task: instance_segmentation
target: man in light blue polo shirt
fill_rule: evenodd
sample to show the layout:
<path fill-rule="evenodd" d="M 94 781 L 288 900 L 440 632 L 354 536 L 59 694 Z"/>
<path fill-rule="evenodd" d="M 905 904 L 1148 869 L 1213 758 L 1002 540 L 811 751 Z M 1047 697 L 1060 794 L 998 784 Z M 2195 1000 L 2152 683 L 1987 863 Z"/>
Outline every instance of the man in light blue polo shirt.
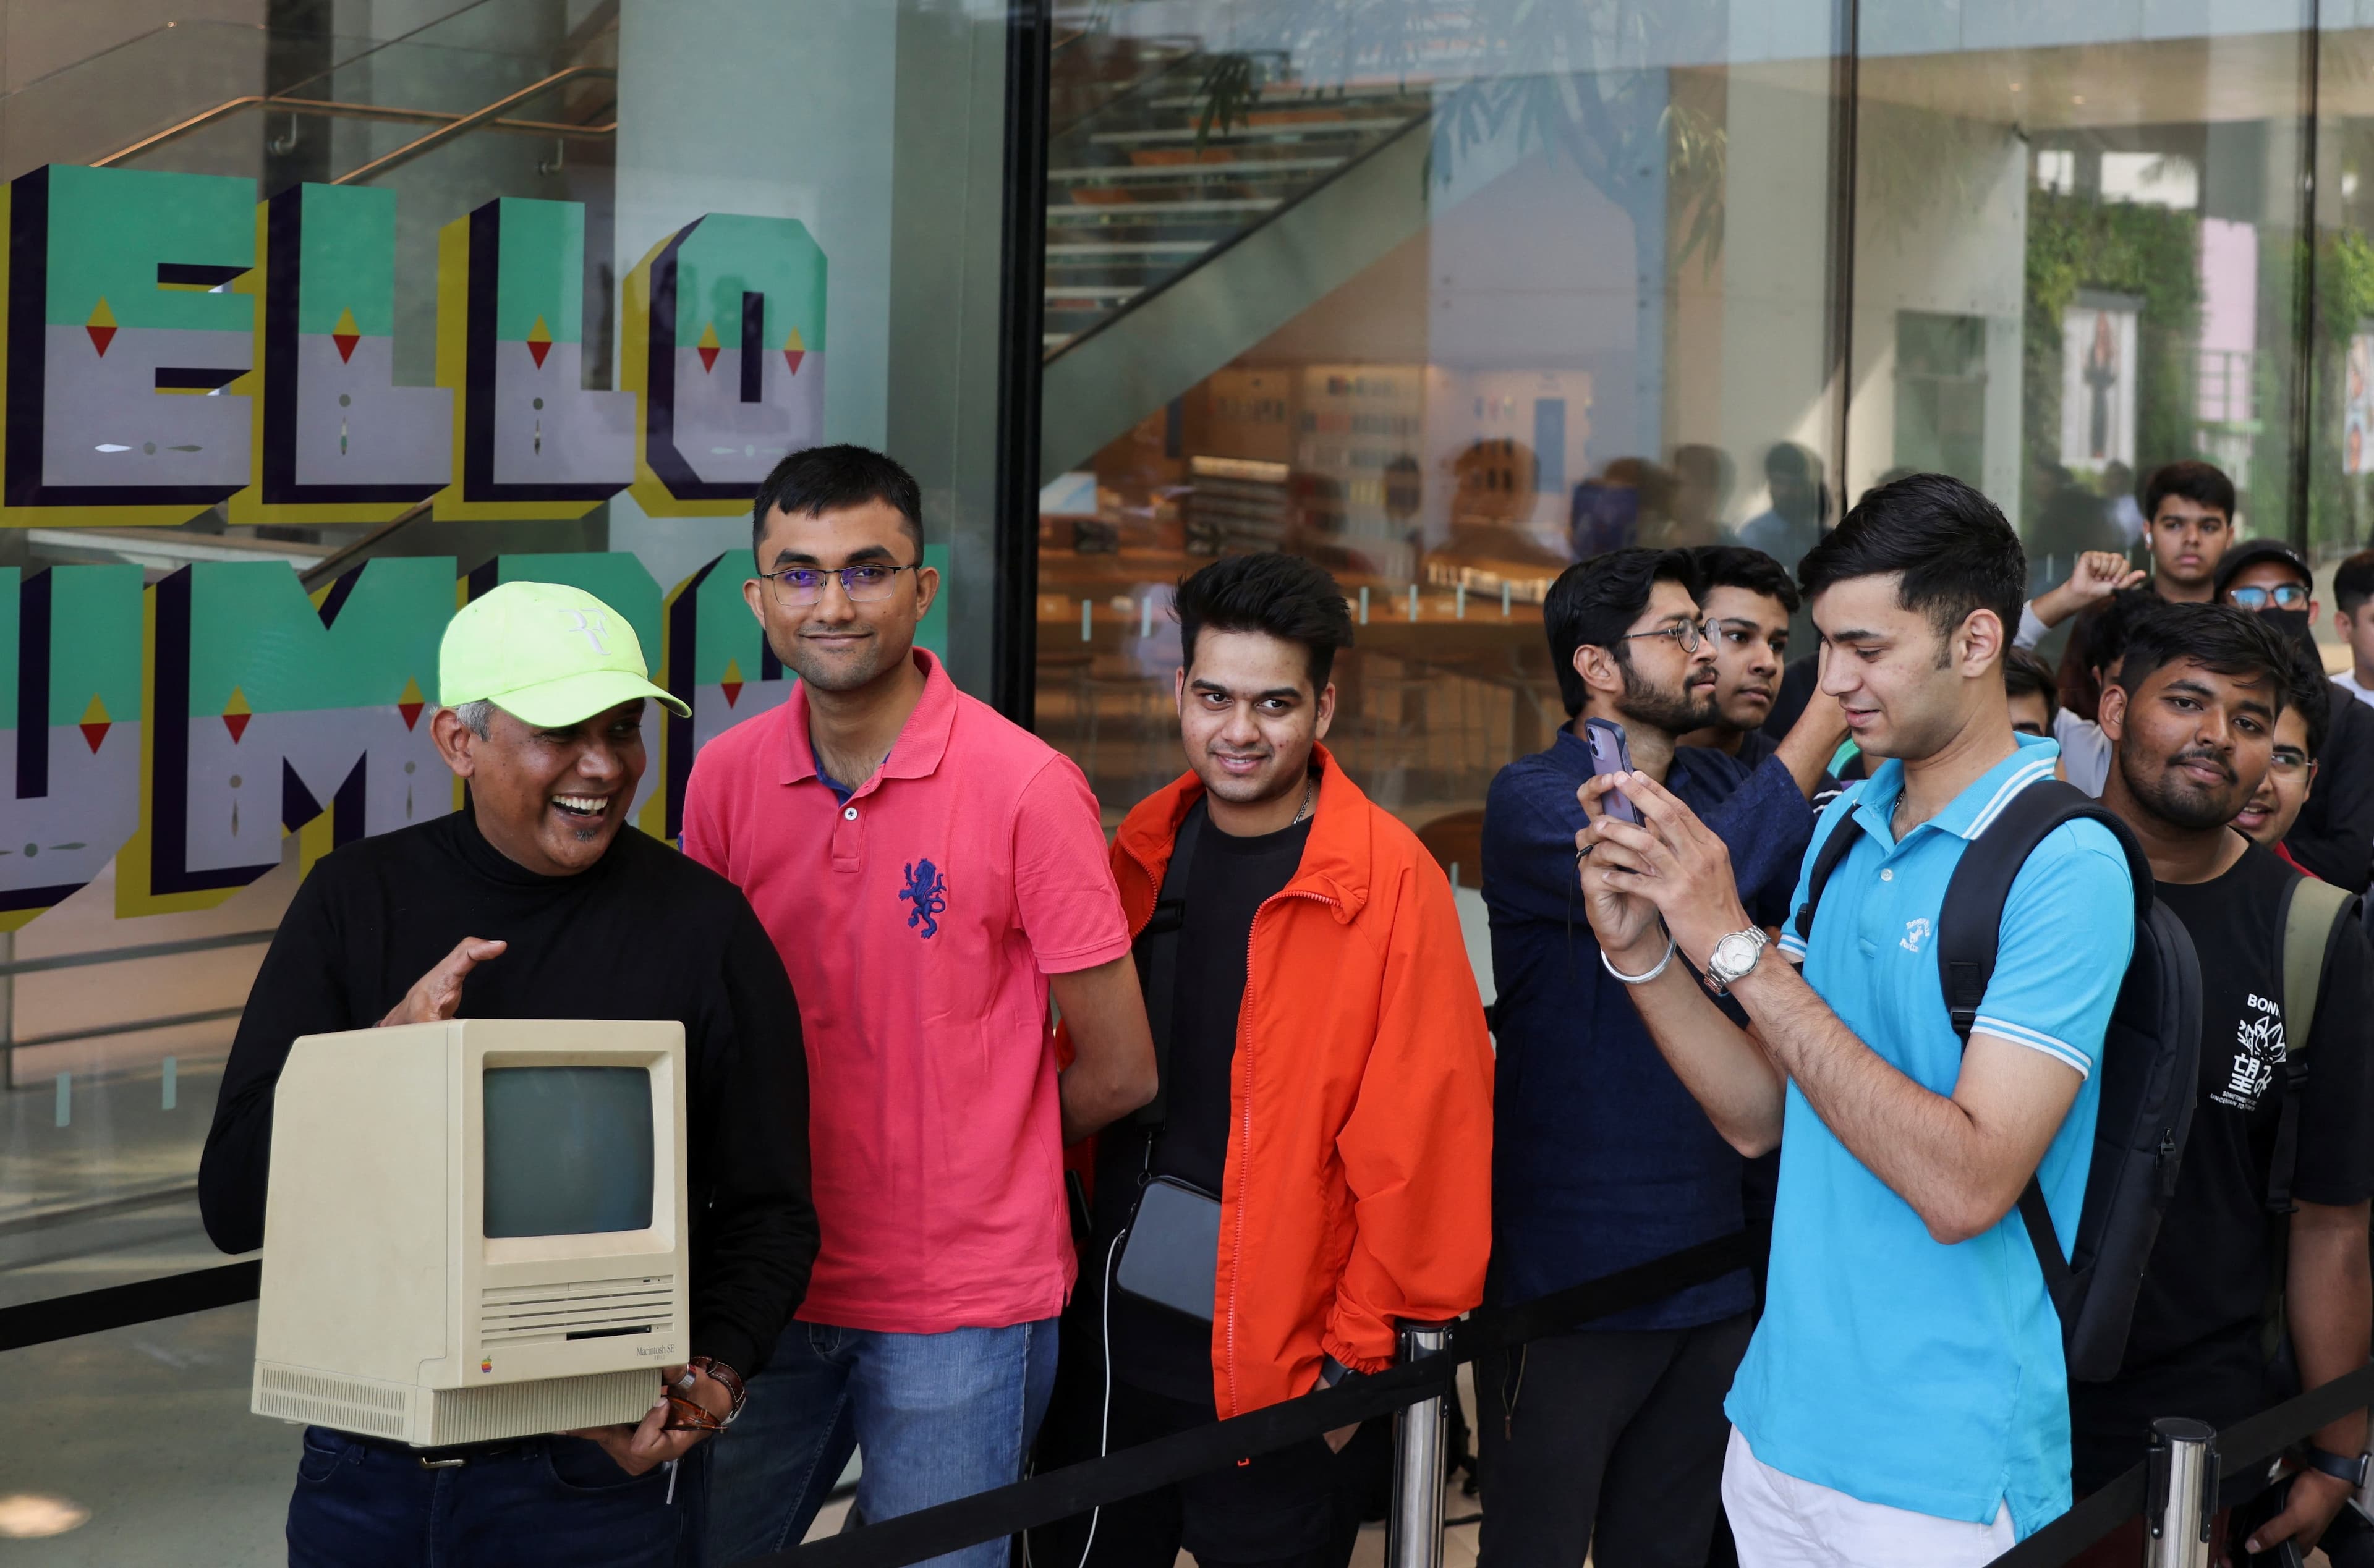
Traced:
<path fill-rule="evenodd" d="M 2020 544 L 1997 509 L 1967 485 L 1919 474 L 1874 491 L 1803 562 L 1802 578 L 1823 643 L 1822 688 L 1839 699 L 1874 775 L 1825 813 L 1806 863 L 1832 831 L 1862 835 L 1830 882 L 1808 944 L 1780 943 L 1804 974 L 1764 954 L 1766 937 L 1741 910 L 1722 843 L 1672 795 L 1636 773 L 1583 786 L 1592 825 L 1577 837 L 1585 901 L 1607 965 L 1627 983 L 1662 1052 L 1724 1137 L 1746 1153 L 1782 1147 L 1768 1306 L 1725 1406 L 1733 1424 L 1723 1495 L 1743 1564 L 1945 1568 L 1985 1562 L 2069 1505 L 2069 1430 L 2060 1326 L 2015 1202 L 2033 1173 L 2066 1247 L 2079 1219 L 2098 1093 L 2092 1069 L 2132 947 L 2131 887 L 2124 854 L 2099 824 L 2071 823 L 2047 837 L 2012 883 L 1995 969 L 1966 1049 L 1948 1023 L 1933 945 L 1945 888 L 1965 848 L 2022 789 L 2051 775 L 2058 748 L 2012 731 L 2000 666 L 2026 581 Z M 1645 827 L 1600 814 L 1611 785 L 1636 804 Z M 1709 989 L 1734 996 L 1755 1032 L 1737 1028 L 1708 998 Z"/>

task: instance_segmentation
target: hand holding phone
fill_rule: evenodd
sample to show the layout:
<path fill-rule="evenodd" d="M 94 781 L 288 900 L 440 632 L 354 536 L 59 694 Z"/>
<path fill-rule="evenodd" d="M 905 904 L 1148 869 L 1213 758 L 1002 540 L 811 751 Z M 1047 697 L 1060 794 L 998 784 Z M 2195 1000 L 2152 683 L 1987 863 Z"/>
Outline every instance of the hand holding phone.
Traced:
<path fill-rule="evenodd" d="M 1620 725 L 1594 717 L 1585 721 L 1584 737 L 1591 751 L 1593 775 L 1627 774 L 1633 770 L 1625 731 Z M 1603 809 L 1608 815 L 1639 826 L 1642 820 L 1634 803 L 1618 789 L 1611 789 L 1601 797 Z"/>

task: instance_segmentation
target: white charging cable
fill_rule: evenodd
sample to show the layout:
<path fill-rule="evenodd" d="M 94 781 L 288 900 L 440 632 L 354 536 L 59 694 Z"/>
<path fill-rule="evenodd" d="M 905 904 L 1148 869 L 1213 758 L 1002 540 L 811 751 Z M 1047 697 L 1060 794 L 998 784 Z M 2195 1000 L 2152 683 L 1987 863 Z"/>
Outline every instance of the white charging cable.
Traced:
<path fill-rule="evenodd" d="M 1100 1309 L 1104 1375 L 1099 1459 L 1107 1457 L 1109 1450 L 1111 1401 L 1112 1384 L 1112 1354 L 1110 1337 L 1110 1308 L 1114 1262 L 1119 1249 L 1129 1232 L 1125 1227 L 1109 1247 L 1103 1276 L 1104 1281 Z M 1092 1511 L 1090 1527 L 1079 1561 L 1078 1568 L 1087 1568 L 1101 1513 L 1101 1505 Z"/>

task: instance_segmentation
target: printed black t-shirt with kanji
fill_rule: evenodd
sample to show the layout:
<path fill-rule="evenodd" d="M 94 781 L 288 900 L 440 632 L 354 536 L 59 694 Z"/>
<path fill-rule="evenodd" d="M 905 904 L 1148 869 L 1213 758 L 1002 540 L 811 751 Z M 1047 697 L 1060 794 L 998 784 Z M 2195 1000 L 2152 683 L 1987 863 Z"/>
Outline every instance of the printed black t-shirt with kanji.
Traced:
<path fill-rule="evenodd" d="M 2142 1458 L 2153 1418 L 2189 1415 L 2223 1428 L 2281 1396 L 2267 1375 L 2262 1338 L 2283 1222 L 2267 1210 L 2267 1191 L 2285 1089 L 2286 1033 L 2281 951 L 2285 888 L 2299 874 L 2269 851 L 2252 844 L 2226 873 L 2203 883 L 2159 883 L 2157 894 L 2187 928 L 2200 961 L 2203 1024 L 2199 1095 L 2174 1194 L 2145 1275 L 2121 1375 L 2110 1383 L 2071 1385 L 2078 1496 Z M 2328 955 L 2306 1057 L 2292 1196 L 2299 1202 L 2346 1208 L 2374 1194 L 2374 963 L 2362 927 L 2350 919 Z"/>

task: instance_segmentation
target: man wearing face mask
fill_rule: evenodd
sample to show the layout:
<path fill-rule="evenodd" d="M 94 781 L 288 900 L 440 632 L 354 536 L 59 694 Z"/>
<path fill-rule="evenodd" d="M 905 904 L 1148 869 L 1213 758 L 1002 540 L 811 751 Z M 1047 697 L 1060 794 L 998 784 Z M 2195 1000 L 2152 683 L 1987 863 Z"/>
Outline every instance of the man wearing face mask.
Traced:
<path fill-rule="evenodd" d="M 1353 637 L 1341 591 L 1319 567 L 1280 553 L 1226 556 L 1183 580 L 1175 600 L 1182 647 L 1175 689 L 1188 773 L 1137 805 L 1120 825 L 1111 858 L 1145 976 L 1162 1061 L 1158 1099 L 1098 1139 L 1091 1249 L 1065 1341 L 1073 1398 L 1060 1402 L 1045 1462 L 1120 1449 L 1267 1406 L 1393 1363 L 1396 1319 L 1445 1320 L 1479 1304 L 1488 1246 L 1492 1055 L 1448 879 L 1406 825 L 1366 798 L 1322 743 L 1334 713 L 1334 659 Z M 1359 1523 L 1342 1450 L 1352 1427 L 1064 1521 L 1034 1544 L 1035 1562 L 1088 1568 L 1170 1568 L 1182 1547 L 1205 1564 L 1343 1568 Z"/>
<path fill-rule="evenodd" d="M 2374 871 L 2374 712 L 2339 685 L 2329 685 L 2327 738 L 2314 784 L 2285 843 L 2298 864 L 2321 880 L 2355 892 L 2364 892 Z M 2260 614 L 2312 658 L 2318 655 L 2312 629 L 2318 610 L 2311 570 L 2302 557 L 2286 544 L 2262 538 L 2233 546 L 2219 562 L 2215 583 L 2217 600 Z"/>

